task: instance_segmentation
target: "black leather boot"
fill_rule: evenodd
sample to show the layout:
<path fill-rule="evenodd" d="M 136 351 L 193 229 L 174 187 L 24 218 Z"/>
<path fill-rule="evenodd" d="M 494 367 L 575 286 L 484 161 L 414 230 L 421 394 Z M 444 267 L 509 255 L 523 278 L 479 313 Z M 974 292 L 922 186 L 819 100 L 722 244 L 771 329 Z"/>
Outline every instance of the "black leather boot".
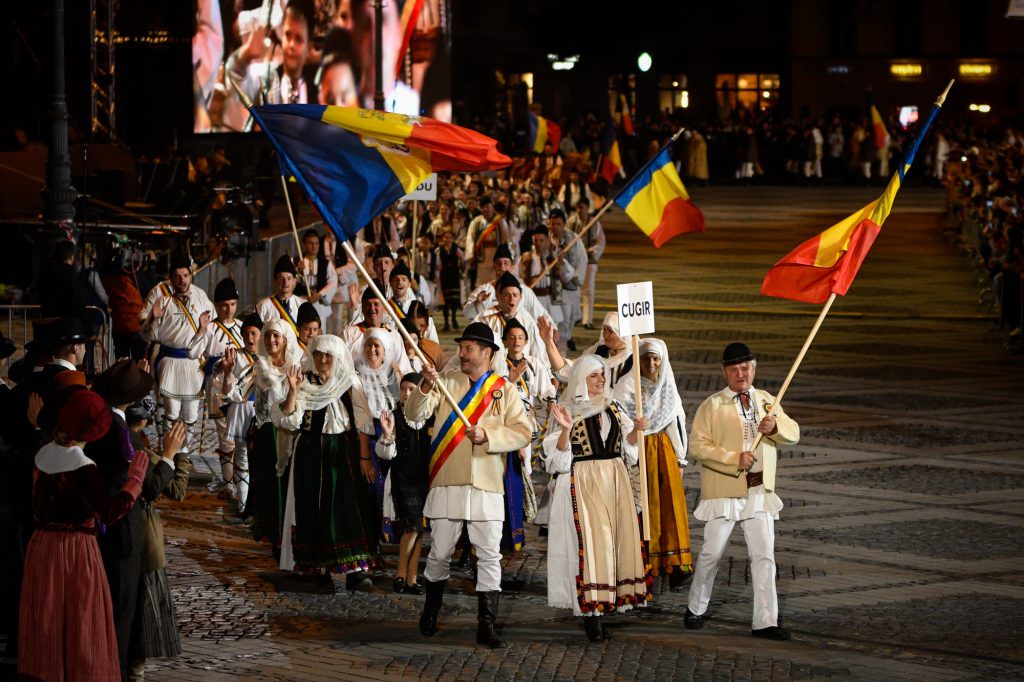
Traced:
<path fill-rule="evenodd" d="M 494 628 L 499 606 L 500 594 L 499 590 L 490 592 L 478 592 L 478 620 L 477 643 L 492 648 L 501 648 L 506 646 L 505 642 L 499 639 Z"/>
<path fill-rule="evenodd" d="M 424 608 L 420 619 L 419 626 L 421 634 L 428 636 L 432 636 L 438 631 L 437 622 L 438 614 L 443 602 L 443 597 L 444 591 L 447 581 L 431 581 L 424 578 L 423 582 L 425 586 L 425 597 Z"/>
<path fill-rule="evenodd" d="M 606 639 L 602 623 L 602 617 L 598 616 L 585 616 L 583 619 L 586 633 L 589 640 L 593 642 L 600 642 Z"/>

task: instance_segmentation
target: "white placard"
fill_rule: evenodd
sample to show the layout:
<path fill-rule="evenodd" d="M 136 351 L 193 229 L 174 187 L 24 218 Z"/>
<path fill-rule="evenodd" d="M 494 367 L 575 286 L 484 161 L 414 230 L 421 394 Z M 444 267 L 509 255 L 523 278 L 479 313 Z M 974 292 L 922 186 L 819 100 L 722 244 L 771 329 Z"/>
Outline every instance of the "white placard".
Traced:
<path fill-rule="evenodd" d="M 619 318 L 619 335 L 624 338 L 634 335 L 650 334 L 655 332 L 653 297 L 653 286 L 651 281 L 621 284 L 617 284 L 617 310 Z"/>
<path fill-rule="evenodd" d="M 416 189 L 403 197 L 403 200 L 422 200 L 435 201 L 437 198 L 437 184 L 438 178 L 436 173 L 433 173 L 419 184 Z"/>

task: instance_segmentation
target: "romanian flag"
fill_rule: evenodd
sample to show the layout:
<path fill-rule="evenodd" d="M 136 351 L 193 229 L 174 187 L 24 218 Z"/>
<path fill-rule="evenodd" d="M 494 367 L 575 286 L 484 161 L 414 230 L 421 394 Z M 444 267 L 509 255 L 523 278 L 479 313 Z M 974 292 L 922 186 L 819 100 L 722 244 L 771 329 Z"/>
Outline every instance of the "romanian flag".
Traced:
<path fill-rule="evenodd" d="M 542 153 L 545 145 L 550 142 L 555 151 L 557 151 L 561 137 L 561 131 L 559 126 L 551 120 L 530 113 L 529 123 L 530 129 L 530 147 L 533 152 Z"/>
<path fill-rule="evenodd" d="M 891 210 L 903 176 L 911 165 L 907 164 L 901 172 L 894 174 L 883 194 L 876 200 L 809 240 L 801 244 L 768 271 L 761 289 L 761 294 L 811 303 L 824 303 L 832 293 L 845 296 Z"/>
<path fill-rule="evenodd" d="M 888 132 L 886 128 L 882 117 L 876 106 L 872 104 L 870 108 L 870 114 L 872 123 L 873 139 L 876 149 L 880 149 L 884 147 L 888 136 Z"/>
<path fill-rule="evenodd" d="M 600 169 L 600 175 L 610 184 L 614 181 L 617 175 L 625 176 L 622 163 L 620 149 L 616 134 L 614 122 L 609 120 L 605 128 L 602 144 L 602 152 L 603 156 Z"/>
<path fill-rule="evenodd" d="M 621 123 L 624 134 L 631 136 L 635 135 L 635 131 L 631 115 L 630 107 L 626 95 L 620 92 L 619 99 L 619 109 L 621 117 Z"/>
<path fill-rule="evenodd" d="M 690 198 L 669 156 L 669 148 L 665 146 L 616 196 L 615 201 L 652 241 L 657 248 L 676 235 L 692 232 L 703 232 L 705 228 L 703 215 Z"/>
<path fill-rule="evenodd" d="M 495 140 L 465 128 L 427 118 L 355 108 L 306 104 L 284 104 L 253 107 L 250 111 L 277 151 L 283 169 L 297 181 L 340 240 L 352 240 L 359 230 L 401 197 L 410 192 L 431 173 L 439 170 L 462 171 L 490 170 L 509 166 L 512 160 L 499 152 Z"/>

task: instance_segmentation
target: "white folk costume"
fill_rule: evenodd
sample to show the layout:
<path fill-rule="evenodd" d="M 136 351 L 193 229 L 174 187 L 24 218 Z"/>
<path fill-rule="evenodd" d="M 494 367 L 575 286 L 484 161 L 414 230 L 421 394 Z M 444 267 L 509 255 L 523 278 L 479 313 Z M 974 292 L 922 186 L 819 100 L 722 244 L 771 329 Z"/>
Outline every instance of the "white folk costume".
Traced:
<path fill-rule="evenodd" d="M 478 642 L 494 646 L 500 645 L 493 630 L 501 587 L 500 542 L 505 512 L 503 478 L 507 453 L 525 447 L 530 441 L 531 427 L 517 391 L 495 372 L 488 371 L 474 381 L 464 372 L 447 372 L 440 375 L 439 381 L 458 402 L 471 423 L 484 429 L 488 440 L 477 446 L 467 436 L 467 429 L 436 387 L 424 395 L 421 388 L 413 392 L 405 404 L 405 417 L 417 423 L 433 417 L 435 424 L 428 481 L 429 489 L 423 513 L 431 522 L 432 544 L 425 571 L 427 596 L 419 629 L 426 635 L 434 634 L 452 553 L 464 527 L 477 554 Z M 468 325 L 460 340 L 477 342 L 497 348 L 489 329 L 478 323 Z"/>
<path fill-rule="evenodd" d="M 537 306 L 543 310 L 545 315 L 557 326 L 561 324 L 564 318 L 562 309 L 560 304 L 563 284 L 560 278 L 566 275 L 572 276 L 571 266 L 566 267 L 564 262 L 552 267 L 545 275 L 539 276 L 545 267 L 557 255 L 553 250 L 544 255 L 539 255 L 534 249 L 524 254 L 520 267 L 520 272 L 523 281 L 535 284 L 531 290 L 537 302 Z M 525 287 L 524 294 L 520 307 L 526 303 Z"/>
<path fill-rule="evenodd" d="M 628 342 L 622 349 L 613 354 L 605 339 L 604 327 L 612 329 L 617 336 L 619 332 L 619 319 L 616 311 L 607 312 L 603 320 L 602 333 L 597 342 L 596 342 L 583 351 L 582 355 L 594 354 L 599 356 L 605 361 L 606 371 L 606 385 L 612 389 L 616 387 L 620 380 L 631 372 L 633 360 L 631 347 Z M 568 376 L 574 361 L 566 358 L 566 366 L 559 372 L 563 378 Z"/>
<path fill-rule="evenodd" d="M 206 379 L 206 391 L 208 417 L 213 420 L 218 442 L 215 450 L 221 462 L 224 485 L 232 484 L 231 476 L 224 473 L 231 466 L 235 444 L 234 439 L 229 437 L 226 416 L 226 405 L 222 388 L 223 377 L 217 370 L 227 348 L 234 348 L 243 365 L 246 361 L 241 330 L 241 322 L 235 318 L 229 322 L 216 319 L 207 326 L 202 343 L 205 361 L 203 366 Z"/>
<path fill-rule="evenodd" d="M 506 325 L 510 319 L 515 318 L 526 331 L 528 339 L 524 354 L 534 358 L 538 365 L 550 370 L 550 362 L 535 319 L 520 306 L 513 315 L 505 315 L 500 308 L 496 306 L 478 317 L 473 321 L 485 323 L 492 331 L 496 339 L 502 339 Z M 500 372 L 505 365 L 506 351 L 503 347 L 495 354 L 493 367 Z"/>
<path fill-rule="evenodd" d="M 509 225 L 502 214 L 493 213 L 491 218 L 487 218 L 484 214 L 479 215 L 470 222 L 467 231 L 464 250 L 466 260 L 469 269 L 477 271 L 477 281 L 494 279 L 493 258 L 495 252 L 500 244 L 510 244 L 513 250 L 518 242 L 518 235 Z"/>
<path fill-rule="evenodd" d="M 463 307 L 463 314 L 468 320 L 472 320 L 491 309 L 497 305 L 496 280 L 491 280 L 476 287 L 469 296 Z M 542 302 L 532 288 L 521 281 L 522 298 L 519 307 L 533 316 L 535 320 L 541 317 L 548 317 L 555 322 L 546 306 Z M 486 298 L 481 302 L 477 302 L 481 294 L 486 294 Z"/>
<path fill-rule="evenodd" d="M 325 257 L 318 254 L 315 258 L 303 257 L 300 263 L 309 293 L 308 298 L 316 310 L 325 329 L 333 312 L 331 304 L 338 289 L 339 283 L 338 276 L 333 264 Z M 323 292 L 323 294 L 313 299 L 313 292 Z"/>
<path fill-rule="evenodd" d="M 669 574 L 676 570 L 686 573 L 692 572 L 693 561 L 690 546 L 690 533 L 682 473 L 687 445 L 684 412 L 665 344 L 661 339 L 647 338 L 639 342 L 640 357 L 652 353 L 657 354 L 661 362 L 657 378 L 653 381 L 642 376 L 641 383 L 643 413 L 649 423 L 644 435 L 651 537 L 648 551 L 653 576 L 662 573 Z M 627 377 L 616 385 L 612 396 L 631 416 L 636 414 L 635 384 L 631 377 Z M 634 485 L 634 493 L 639 501 L 640 466 L 631 469 Z"/>
<path fill-rule="evenodd" d="M 572 338 L 574 327 L 582 318 L 581 305 L 582 285 L 584 280 L 587 266 L 587 253 L 581 241 L 577 240 L 568 250 L 560 263 L 562 286 L 562 298 L 561 305 L 563 318 L 559 325 L 559 331 L 563 340 L 567 341 Z M 560 240 L 552 236 L 553 248 L 559 253 L 575 239 L 575 235 L 569 230 L 565 230 Z"/>
<path fill-rule="evenodd" d="M 548 604 L 558 608 L 571 608 L 575 615 L 596 616 L 644 605 L 649 598 L 645 572 L 643 549 L 632 490 L 627 469 L 637 462 L 637 446 L 629 444 L 627 436 L 633 431 L 633 423 L 626 411 L 609 399 L 607 388 L 604 395 L 590 396 L 585 378 L 590 374 L 605 369 L 600 357 L 589 355 L 578 359 L 572 369 L 569 383 L 559 402 L 573 416 L 569 448 L 562 450 L 557 447 L 562 428 L 554 419 L 544 442 L 544 461 L 547 472 L 557 475 L 550 516 L 548 543 Z"/>
<path fill-rule="evenodd" d="M 250 428 L 255 417 L 256 369 L 257 356 L 244 348 L 236 353 L 235 363 L 229 374 L 222 372 L 215 376 L 221 377 L 213 389 L 218 391 L 223 401 L 226 426 L 226 437 L 234 443 L 233 456 L 227 464 L 222 461 L 222 472 L 224 479 L 232 484 L 234 496 L 238 504 L 239 510 L 243 514 L 247 503 L 250 480 L 248 458 L 249 454 L 248 441 Z M 248 326 L 258 327 L 259 317 L 253 313 L 243 324 L 243 329 Z"/>
<path fill-rule="evenodd" d="M 693 516 L 705 522 L 704 543 L 697 561 L 689 595 L 688 615 L 703 616 L 707 610 L 718 565 L 734 526 L 738 523 L 742 526 L 750 560 L 754 595 L 752 630 L 777 629 L 778 603 L 775 580 L 774 525 L 783 506 L 775 491 L 778 444 L 792 444 L 799 441 L 800 427 L 779 406 L 774 410 L 777 432 L 763 438 L 755 452 L 755 461 L 749 472 L 738 471 L 740 454 L 749 449 L 757 435 L 758 426 L 775 400 L 771 394 L 752 387 L 745 392 L 746 398 L 726 387 L 701 403 L 693 420 L 689 444 L 690 454 L 701 463 L 701 497 Z"/>
<path fill-rule="evenodd" d="M 204 379 L 201 363 L 203 337 L 200 333 L 200 317 L 205 313 L 213 315 L 213 306 L 205 291 L 192 284 L 185 293 L 178 294 L 167 281 L 151 290 L 139 319 L 148 320 L 155 305 L 164 305 L 164 315 L 149 326 L 149 339 L 160 344 L 156 368 L 157 383 L 166 431 L 180 418 L 185 424 L 189 434 L 181 451 L 187 452 L 198 447 L 195 427 L 200 415 L 200 402 Z"/>

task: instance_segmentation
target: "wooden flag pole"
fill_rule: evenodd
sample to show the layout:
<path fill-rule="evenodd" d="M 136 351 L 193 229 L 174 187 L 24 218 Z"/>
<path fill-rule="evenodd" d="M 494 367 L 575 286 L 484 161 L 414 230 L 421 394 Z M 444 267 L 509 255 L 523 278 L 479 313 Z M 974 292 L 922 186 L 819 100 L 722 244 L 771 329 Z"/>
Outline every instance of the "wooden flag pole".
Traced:
<path fill-rule="evenodd" d="M 303 256 L 301 242 L 297 230 L 297 228 L 289 193 L 289 189 L 285 175 L 281 175 L 281 182 L 290 221 L 291 228 L 294 236 L 297 248 L 297 257 L 302 258 Z"/>
<path fill-rule="evenodd" d="M 341 242 L 342 246 L 358 270 L 366 280 L 370 288 L 379 299 L 384 303 L 383 308 L 405 341 L 410 344 L 416 354 L 425 365 L 433 364 L 414 341 L 409 333 L 405 328 L 394 309 L 389 303 L 361 262 L 348 240 Z M 467 428 L 473 426 L 459 406 L 456 400 L 442 383 L 438 382 L 433 385 L 441 390 L 444 397 Z"/>
<path fill-rule="evenodd" d="M 616 199 L 622 190 L 606 200 L 605 204 L 601 208 L 591 219 L 583 229 L 579 231 L 571 241 L 564 247 L 559 252 L 554 260 L 547 264 L 537 277 L 533 279 L 529 286 L 534 287 L 571 249 L 593 226 L 603 214 L 614 204 Z M 662 149 L 674 143 L 682 134 L 687 129 L 684 127 L 678 129 Z M 650 162 L 649 160 L 634 176 L 634 177 L 643 171 Z M 622 188 L 628 187 L 630 183 L 628 181 Z M 657 157 L 657 153 L 652 159 Z"/>
<path fill-rule="evenodd" d="M 640 478 L 642 529 L 643 541 L 651 540 L 648 483 L 648 476 L 645 449 L 644 435 L 642 431 L 638 435 L 637 447 Z M 633 364 L 632 368 L 636 405 L 636 417 L 643 417 L 642 390 L 642 380 L 640 371 L 639 352 L 639 339 L 638 335 L 632 335 L 632 342 Z"/>
<path fill-rule="evenodd" d="M 413 282 L 416 283 L 416 263 L 418 252 L 417 248 L 418 232 L 418 200 L 412 200 L 412 237 L 410 265 L 410 271 L 413 276 Z"/>
<path fill-rule="evenodd" d="M 788 373 L 773 403 L 765 416 L 772 416 L 775 409 L 781 402 L 801 363 L 836 298 L 837 294 L 833 292 L 826 301 L 818 317 Z M 749 451 L 754 452 L 764 437 L 764 434 L 759 432 Z"/>

